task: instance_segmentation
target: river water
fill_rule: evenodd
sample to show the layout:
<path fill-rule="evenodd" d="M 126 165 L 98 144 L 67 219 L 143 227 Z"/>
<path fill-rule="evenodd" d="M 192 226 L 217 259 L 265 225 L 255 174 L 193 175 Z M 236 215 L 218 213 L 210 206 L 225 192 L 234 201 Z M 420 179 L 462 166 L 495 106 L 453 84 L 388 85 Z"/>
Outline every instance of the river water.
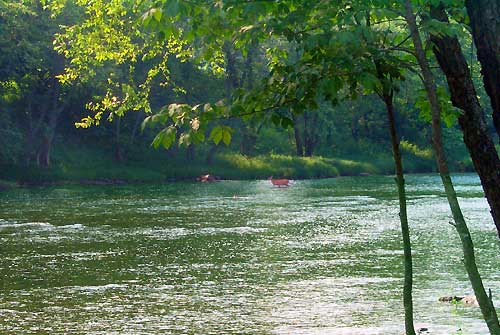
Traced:
<path fill-rule="evenodd" d="M 225 181 L 211 184 L 191 183 L 172 183 L 160 185 L 105 186 L 60 186 L 48 188 L 11 190 L 0 194 L 0 334 L 400 334 L 404 332 L 401 296 L 402 257 L 397 197 L 392 177 L 374 177 L 345 177 L 325 180 L 297 181 L 289 188 L 272 188 L 268 181 Z M 460 243 L 452 225 L 448 207 L 437 175 L 408 176 L 409 215 L 414 253 L 415 286 L 414 295 L 417 327 L 427 327 L 431 334 L 487 334 L 478 308 L 437 302 L 440 296 L 472 294 L 462 263 Z M 485 284 L 500 299 L 500 249 L 477 176 L 466 174 L 454 178 L 462 206 L 472 232 Z"/>

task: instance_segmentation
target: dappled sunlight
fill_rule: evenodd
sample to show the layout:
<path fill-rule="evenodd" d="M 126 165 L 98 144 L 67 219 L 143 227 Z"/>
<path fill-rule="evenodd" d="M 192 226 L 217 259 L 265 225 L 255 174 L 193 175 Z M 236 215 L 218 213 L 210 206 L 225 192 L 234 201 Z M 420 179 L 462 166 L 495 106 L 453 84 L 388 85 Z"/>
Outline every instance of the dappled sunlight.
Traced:
<path fill-rule="evenodd" d="M 1 195 L 0 241 L 3 253 L 0 265 L 3 282 L 3 294 L 0 299 L 1 330 L 8 332 L 62 332 L 95 334 L 192 333 L 215 334 L 401 334 L 403 322 L 401 295 L 402 257 L 397 201 L 392 177 L 347 177 L 313 181 L 296 181 L 288 188 L 274 188 L 268 180 L 246 182 L 226 181 L 210 184 L 189 183 L 112 187 L 90 187 L 68 186 L 43 190 L 13 190 Z M 449 305 L 438 302 L 439 296 L 472 293 L 462 264 L 459 240 L 451 224 L 448 206 L 435 176 L 408 176 L 409 220 L 413 241 L 415 268 L 415 299 L 416 324 L 433 330 L 433 334 L 450 334 L 461 328 L 469 334 L 483 334 L 486 330 L 477 309 Z M 471 227 L 486 285 L 496 292 L 500 290 L 498 247 L 486 202 L 478 193 L 478 179 L 472 175 L 460 175 L 456 179 L 462 205 Z"/>

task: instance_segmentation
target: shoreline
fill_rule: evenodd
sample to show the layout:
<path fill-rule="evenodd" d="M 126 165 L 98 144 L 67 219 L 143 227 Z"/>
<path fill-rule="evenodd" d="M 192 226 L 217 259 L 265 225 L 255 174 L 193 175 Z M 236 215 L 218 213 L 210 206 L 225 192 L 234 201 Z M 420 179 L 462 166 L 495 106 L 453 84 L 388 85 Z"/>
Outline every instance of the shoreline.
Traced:
<path fill-rule="evenodd" d="M 166 183 L 189 182 L 197 183 L 200 180 L 197 180 L 198 176 L 191 177 L 186 177 L 170 178 L 154 180 L 136 180 L 132 179 L 110 178 L 83 179 L 77 180 L 63 180 L 65 179 L 50 181 L 13 181 L 0 179 L 0 191 L 9 189 L 18 188 L 47 187 L 63 185 L 75 185 L 98 186 L 109 186 L 132 185 L 149 184 Z M 331 179 L 342 177 L 358 177 L 381 176 L 390 176 L 386 174 L 381 174 L 362 173 L 358 174 L 345 174 L 334 176 L 329 176 L 313 178 L 304 177 L 288 178 L 291 180 L 308 180 Z M 220 177 L 220 179 L 207 183 L 212 183 L 222 181 L 245 181 L 266 180 L 266 177 L 258 178 L 228 178 Z"/>
<path fill-rule="evenodd" d="M 113 178 L 101 178 L 91 179 L 69 180 L 41 181 L 16 181 L 0 179 L 0 192 L 13 189 L 30 188 L 43 188 L 48 187 L 69 185 L 92 186 L 116 186 L 139 185 L 147 185 L 185 182 L 198 183 L 202 183 L 195 177 L 183 177 L 181 178 L 169 178 L 153 180 L 141 180 Z M 357 174 L 343 174 L 335 176 L 331 176 L 312 178 L 303 177 L 291 178 L 289 180 L 310 180 L 333 179 L 345 177 L 370 177 L 383 176 L 390 177 L 394 174 L 373 173 L 361 173 Z M 220 181 L 248 181 L 265 180 L 268 178 L 225 178 L 223 177 L 218 180 L 209 183 L 216 183 Z M 406 173 L 406 175 L 415 175 L 438 174 L 433 171 L 428 171 L 430 172 Z M 456 171 L 451 174 L 473 173 L 475 172 L 464 172 Z"/>
<path fill-rule="evenodd" d="M 200 176 L 209 174 L 221 180 L 263 180 L 271 176 L 295 180 L 310 180 L 343 177 L 390 176 L 394 175 L 393 161 L 390 157 L 369 159 L 314 157 L 299 157 L 279 155 L 249 157 L 231 154 L 220 154 L 213 164 L 207 164 L 204 160 L 186 161 L 177 160 L 169 161 L 154 160 L 148 161 L 131 161 L 119 164 L 111 161 L 103 161 L 98 159 L 83 161 L 75 161 L 70 164 L 66 161 L 58 161 L 48 169 L 41 168 L 34 166 L 0 165 L 0 191 L 15 188 L 46 187 L 61 185 L 87 185 L 91 186 L 157 184 L 179 182 L 195 182 Z M 405 174 L 424 174 L 435 173 L 433 162 L 407 159 Z M 452 169 L 454 173 L 469 172 L 474 172 L 473 169 L 455 164 Z"/>

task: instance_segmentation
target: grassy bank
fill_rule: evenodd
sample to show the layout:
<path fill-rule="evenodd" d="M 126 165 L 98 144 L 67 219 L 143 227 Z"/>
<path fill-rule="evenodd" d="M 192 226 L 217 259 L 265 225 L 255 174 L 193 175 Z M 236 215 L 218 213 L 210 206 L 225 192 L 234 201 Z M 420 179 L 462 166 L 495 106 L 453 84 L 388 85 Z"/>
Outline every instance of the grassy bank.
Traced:
<path fill-rule="evenodd" d="M 138 182 L 153 182 L 157 181 L 194 179 L 201 174 L 211 174 L 219 176 L 223 179 L 262 179 L 272 175 L 278 177 L 285 177 L 297 179 L 321 178 L 336 177 L 340 175 L 358 175 L 362 173 L 377 174 L 387 172 L 371 163 L 344 159 L 325 158 L 321 157 L 303 158 L 280 155 L 273 155 L 253 157 L 247 157 L 237 154 L 221 153 L 215 157 L 213 164 L 209 164 L 204 160 L 196 160 L 188 161 L 181 159 L 159 160 L 140 162 L 129 161 L 118 163 L 105 158 L 101 160 L 94 159 L 77 162 L 64 162 L 64 164 L 54 164 L 50 169 L 42 169 L 35 167 L 3 166 L 0 179 L 30 183 L 38 183 L 64 181 L 85 181 L 98 180 Z"/>
<path fill-rule="evenodd" d="M 46 170 L 33 166 L 29 167 L 17 165 L 0 166 L 0 179 L 10 181 L 4 187 L 10 186 L 14 182 L 26 183 L 85 182 L 99 181 L 103 183 L 128 182 L 157 182 L 171 180 L 193 180 L 197 176 L 208 173 L 219 176 L 223 179 L 262 179 L 271 176 L 297 179 L 324 178 L 342 176 L 353 176 L 363 174 L 393 174 L 393 158 L 387 154 L 361 154 L 335 158 L 319 157 L 298 157 L 274 154 L 248 157 L 235 153 L 221 151 L 215 157 L 212 164 L 208 164 L 203 154 L 199 152 L 198 159 L 186 160 L 183 154 L 172 155 L 160 150 L 156 151 L 146 147 L 127 154 L 125 162 L 116 162 L 113 158 L 113 151 L 109 148 L 64 145 L 62 150 L 54 152 L 52 166 Z M 404 156 L 406 173 L 425 173 L 434 171 L 434 162 L 431 151 L 421 149 L 411 144 L 403 142 L 402 149 Z M 455 171 L 472 171 L 470 160 L 464 160 L 451 162 Z"/>

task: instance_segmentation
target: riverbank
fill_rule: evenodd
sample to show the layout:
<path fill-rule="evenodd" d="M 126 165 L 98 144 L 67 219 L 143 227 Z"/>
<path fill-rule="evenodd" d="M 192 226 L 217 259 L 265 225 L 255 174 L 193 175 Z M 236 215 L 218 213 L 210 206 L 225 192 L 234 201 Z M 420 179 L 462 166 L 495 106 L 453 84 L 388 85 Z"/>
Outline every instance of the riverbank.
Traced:
<path fill-rule="evenodd" d="M 297 157 L 285 155 L 264 155 L 253 157 L 247 157 L 239 154 L 222 152 L 214 156 L 212 164 L 208 164 L 205 159 L 196 159 L 192 160 L 173 158 L 154 152 L 149 156 L 136 159 L 132 155 L 124 162 L 115 162 L 109 154 L 97 155 L 94 151 L 90 152 L 83 150 L 76 155 L 72 153 L 60 153 L 54 158 L 52 166 L 46 169 L 33 166 L 29 167 L 12 165 L 8 166 L 0 166 L 0 189 L 10 188 L 16 186 L 43 186 L 61 184 L 106 185 L 113 184 L 168 182 L 194 180 L 198 176 L 207 173 L 218 176 L 222 179 L 241 180 L 264 179 L 270 176 L 298 179 L 308 179 L 331 178 L 341 176 L 376 175 L 388 175 L 393 173 L 393 162 L 390 156 L 333 158 L 321 157 Z M 434 172 L 434 163 L 432 157 L 423 156 L 413 152 L 405 151 L 405 169 L 407 173 L 425 173 Z M 453 166 L 456 172 L 473 171 L 470 163 L 456 162 Z"/>

